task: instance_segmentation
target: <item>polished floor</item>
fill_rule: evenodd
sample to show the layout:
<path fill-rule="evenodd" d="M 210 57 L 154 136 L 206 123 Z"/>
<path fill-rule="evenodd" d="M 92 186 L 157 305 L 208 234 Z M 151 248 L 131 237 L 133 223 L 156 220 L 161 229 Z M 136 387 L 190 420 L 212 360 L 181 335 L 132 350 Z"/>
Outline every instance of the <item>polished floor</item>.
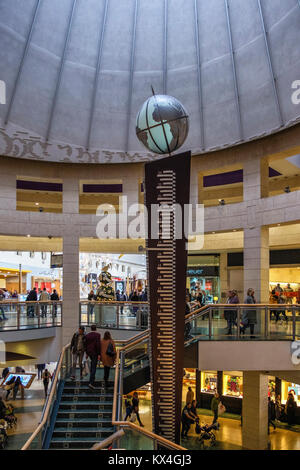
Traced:
<path fill-rule="evenodd" d="M 212 448 L 206 441 L 203 448 L 198 436 L 195 432 L 194 425 L 191 428 L 188 434 L 188 439 L 183 439 L 181 445 L 190 450 L 242 450 L 242 429 L 240 420 L 220 417 L 219 420 L 220 426 L 220 430 L 216 432 L 216 443 Z M 300 450 L 300 433 L 289 430 L 276 428 L 275 432 L 271 426 L 269 438 L 271 450 Z M 146 429 L 152 431 L 151 403 L 148 399 L 140 399 L 140 418 Z M 137 433 L 131 433 L 127 435 L 126 443 L 130 449 L 136 450 L 146 445 L 149 449 L 153 448 L 153 443 L 142 436 L 138 436 Z M 200 417 L 200 422 L 204 424 L 211 424 L 213 419 L 212 414 L 209 410 L 197 410 Z"/>

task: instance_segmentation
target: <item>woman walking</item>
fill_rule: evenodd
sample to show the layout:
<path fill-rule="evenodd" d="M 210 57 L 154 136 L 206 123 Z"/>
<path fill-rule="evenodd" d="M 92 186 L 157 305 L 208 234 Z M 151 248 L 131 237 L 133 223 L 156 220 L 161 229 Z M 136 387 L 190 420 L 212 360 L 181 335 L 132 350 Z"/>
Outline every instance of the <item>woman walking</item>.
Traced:
<path fill-rule="evenodd" d="M 115 344 L 113 340 L 109 331 L 106 331 L 103 338 L 101 342 L 101 360 L 103 364 L 104 368 L 104 379 L 106 389 L 108 386 L 108 381 L 110 372 L 110 368 L 114 366 L 115 362 L 116 354 L 116 349 Z"/>
<path fill-rule="evenodd" d="M 44 388 L 45 394 L 45 398 L 47 397 L 49 382 L 51 378 L 51 375 L 47 368 L 43 372 L 42 376 Z"/>
<path fill-rule="evenodd" d="M 250 328 L 250 338 L 255 338 L 254 333 L 254 329 L 255 325 L 257 322 L 256 314 L 256 310 L 244 310 L 242 316 L 242 324 L 241 333 L 245 333 L 246 328 L 249 326 Z M 245 300 L 245 304 L 256 304 L 256 300 L 254 296 L 255 293 L 253 288 L 249 288 L 247 292 L 247 295 Z"/>

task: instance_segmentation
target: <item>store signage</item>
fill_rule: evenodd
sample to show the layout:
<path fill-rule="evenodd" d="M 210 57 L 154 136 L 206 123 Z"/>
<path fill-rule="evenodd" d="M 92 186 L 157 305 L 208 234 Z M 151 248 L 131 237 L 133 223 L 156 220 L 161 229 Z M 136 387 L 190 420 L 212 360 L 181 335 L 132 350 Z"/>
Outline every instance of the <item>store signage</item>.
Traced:
<path fill-rule="evenodd" d="M 63 254 L 55 254 L 51 253 L 51 267 L 52 269 L 57 268 L 62 268 L 63 266 Z"/>
<path fill-rule="evenodd" d="M 200 267 L 202 266 L 196 267 L 198 266 L 192 267 L 191 266 L 187 268 L 187 277 L 200 277 L 198 276 L 205 277 L 218 277 L 219 275 L 219 267 L 217 266 L 206 266 Z"/>
<path fill-rule="evenodd" d="M 291 360 L 294 366 L 295 365 L 300 365 L 300 341 L 293 341 L 291 344 Z"/>

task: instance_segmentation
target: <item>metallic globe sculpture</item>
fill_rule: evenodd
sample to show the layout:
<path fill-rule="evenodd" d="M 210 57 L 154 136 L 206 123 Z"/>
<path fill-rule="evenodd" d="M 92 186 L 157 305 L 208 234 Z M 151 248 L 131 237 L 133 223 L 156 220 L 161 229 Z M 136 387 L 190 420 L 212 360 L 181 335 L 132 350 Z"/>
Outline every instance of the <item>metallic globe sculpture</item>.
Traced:
<path fill-rule="evenodd" d="M 136 129 L 136 133 L 138 138 L 146 148 L 153 152 L 160 154 L 170 154 L 180 148 L 183 144 L 187 137 L 189 129 L 189 118 L 187 112 L 181 103 L 174 97 L 166 95 L 155 95 L 146 100 L 137 116 Z"/>

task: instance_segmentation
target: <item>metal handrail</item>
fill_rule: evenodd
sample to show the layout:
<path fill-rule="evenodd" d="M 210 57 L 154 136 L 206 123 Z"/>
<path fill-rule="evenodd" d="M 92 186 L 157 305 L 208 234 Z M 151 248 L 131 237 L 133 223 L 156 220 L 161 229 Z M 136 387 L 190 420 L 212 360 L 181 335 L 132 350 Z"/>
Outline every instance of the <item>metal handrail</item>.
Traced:
<path fill-rule="evenodd" d="M 122 348 L 117 350 L 116 365 L 115 371 L 114 390 L 113 404 L 112 417 L 112 425 L 119 427 L 128 427 L 133 430 L 138 432 L 152 439 L 165 446 L 175 450 L 185 450 L 187 449 L 166 439 L 143 428 L 141 428 L 133 423 L 119 420 L 117 416 L 118 387 L 118 383 L 121 377 L 120 378 L 121 373 L 119 363 L 120 365 L 120 355 L 121 351 L 126 351 L 127 345 Z M 134 342 L 133 344 L 137 344 L 143 341 L 140 339 Z"/>
<path fill-rule="evenodd" d="M 55 393 L 59 375 L 62 365 L 65 354 L 67 350 L 71 345 L 70 343 L 63 347 L 60 357 L 52 384 L 49 396 L 47 405 L 44 411 L 41 421 L 36 429 L 20 450 L 28 450 L 31 444 L 36 437 L 43 429 L 43 427 L 46 423 L 49 417 L 50 409 L 53 398 Z"/>

